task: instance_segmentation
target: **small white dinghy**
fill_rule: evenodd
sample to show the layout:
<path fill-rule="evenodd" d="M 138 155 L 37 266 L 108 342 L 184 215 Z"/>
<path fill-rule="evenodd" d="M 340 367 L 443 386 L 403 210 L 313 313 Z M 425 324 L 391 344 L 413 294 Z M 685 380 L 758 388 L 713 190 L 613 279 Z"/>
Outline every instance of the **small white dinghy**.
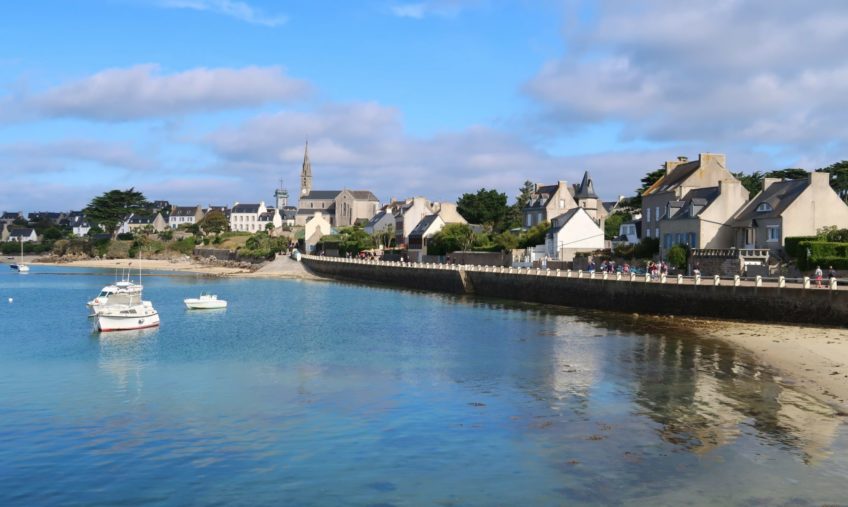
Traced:
<path fill-rule="evenodd" d="M 188 298 L 183 301 L 188 309 L 218 309 L 227 307 L 227 302 L 224 300 L 218 299 L 217 295 L 205 294 L 201 294 L 199 298 Z"/>

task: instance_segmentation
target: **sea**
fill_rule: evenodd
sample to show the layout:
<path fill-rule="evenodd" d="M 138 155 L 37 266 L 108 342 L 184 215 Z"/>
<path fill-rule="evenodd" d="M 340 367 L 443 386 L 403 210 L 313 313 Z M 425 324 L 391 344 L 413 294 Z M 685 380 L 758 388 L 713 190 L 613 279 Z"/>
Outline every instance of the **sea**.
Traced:
<path fill-rule="evenodd" d="M 744 351 L 669 320 L 331 282 L 206 277 L 189 274 L 143 273 L 144 295 L 161 314 L 160 328 L 127 332 L 97 333 L 85 304 L 117 276 L 113 271 L 37 266 L 24 276 L 0 265 L 0 506 L 286 505 L 375 506 L 735 505 L 780 506 L 848 505 L 848 418 L 813 398 Z M 230 303 L 225 310 L 189 311 L 181 301 L 207 291 Z"/>

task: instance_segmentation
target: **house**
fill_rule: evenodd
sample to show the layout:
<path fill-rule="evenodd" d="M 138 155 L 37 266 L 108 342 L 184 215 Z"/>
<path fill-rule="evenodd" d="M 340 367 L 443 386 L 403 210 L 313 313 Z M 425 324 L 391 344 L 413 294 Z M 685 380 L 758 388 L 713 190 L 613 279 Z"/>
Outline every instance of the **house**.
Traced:
<path fill-rule="evenodd" d="M 315 246 L 320 240 L 324 236 L 332 234 L 333 230 L 329 221 L 324 217 L 323 213 L 319 211 L 314 214 L 306 223 L 304 227 L 304 251 L 307 253 L 313 253 Z"/>
<path fill-rule="evenodd" d="M 608 213 L 607 209 L 594 190 L 594 182 L 586 170 L 580 184 L 569 185 L 566 181 L 560 180 L 556 185 L 548 185 L 536 184 L 528 202 L 522 210 L 522 223 L 524 227 L 528 228 L 551 219 L 577 207 L 584 208 L 592 219 L 597 221 L 601 227 Z"/>
<path fill-rule="evenodd" d="M 283 227 L 293 227 L 295 224 L 297 212 L 297 208 L 293 206 L 284 206 L 280 211 Z"/>
<path fill-rule="evenodd" d="M 35 230 L 31 228 L 14 228 L 10 230 L 9 235 L 8 241 L 21 242 L 32 242 L 39 241 Z"/>
<path fill-rule="evenodd" d="M 639 243 L 641 236 L 641 228 L 642 224 L 641 220 L 632 220 L 621 224 L 620 223 L 619 234 L 616 238 L 612 240 L 613 245 L 622 244 L 634 244 Z"/>
<path fill-rule="evenodd" d="M 371 235 L 378 234 L 382 232 L 385 232 L 390 229 L 394 231 L 395 219 L 392 210 L 383 208 L 374 215 L 364 227 L 365 232 Z"/>
<path fill-rule="evenodd" d="M 438 210 L 434 214 L 423 217 L 416 226 L 410 233 L 408 239 L 408 259 L 414 262 L 421 262 L 423 256 L 428 255 L 427 248 L 427 241 L 433 236 L 444 228 L 448 224 L 467 224 L 467 222 L 457 211 L 456 204 L 452 203 L 435 203 L 434 207 Z"/>
<path fill-rule="evenodd" d="M 55 225 L 59 225 L 62 220 L 66 218 L 66 214 L 62 212 L 45 212 L 32 212 L 28 214 L 28 222 L 32 224 L 41 222 L 50 224 Z"/>
<path fill-rule="evenodd" d="M 305 225 L 309 218 L 320 212 L 325 220 L 331 221 L 335 216 L 335 199 L 341 191 L 335 190 L 311 190 L 307 193 L 301 195 L 295 220 L 295 225 L 301 226 Z"/>
<path fill-rule="evenodd" d="M 432 215 L 436 211 L 435 206 L 423 197 L 412 197 L 398 207 L 398 209 L 394 216 L 395 222 L 396 245 L 401 247 L 407 244 L 409 235 L 412 231 L 425 216 Z"/>
<path fill-rule="evenodd" d="M 276 208 L 268 208 L 264 213 L 260 213 L 257 218 L 258 226 L 258 230 L 263 231 L 269 230 L 269 223 L 271 231 L 274 231 L 282 227 L 282 218 L 279 212 Z"/>
<path fill-rule="evenodd" d="M 591 252 L 604 248 L 604 230 L 597 221 L 587 210 L 581 207 L 574 207 L 551 220 L 551 228 L 546 237 L 545 248 L 548 256 L 554 259 L 566 261 L 572 261 L 577 253 Z"/>
<path fill-rule="evenodd" d="M 836 226 L 840 228 L 848 228 L 848 207 L 830 186 L 828 173 L 812 172 L 808 178 L 782 181 L 775 178 L 764 178 L 763 189 L 734 216 L 735 244 L 739 249 L 762 249 L 777 250 L 782 248 L 787 237 L 802 236 L 813 236 L 821 229 L 828 226 Z"/>
<path fill-rule="evenodd" d="M 173 229 L 175 229 L 182 225 L 191 225 L 199 223 L 204 215 L 203 210 L 199 204 L 195 206 L 189 206 L 185 207 L 181 206 L 176 206 L 172 207 L 168 220 L 168 226 Z"/>
<path fill-rule="evenodd" d="M 78 237 L 82 237 L 86 236 L 91 228 L 91 224 L 87 221 L 81 211 L 71 211 L 67 219 L 67 224 L 71 229 L 73 234 Z"/>
<path fill-rule="evenodd" d="M 133 214 L 126 223 L 126 228 L 128 232 L 133 232 L 150 227 L 153 231 L 160 232 L 168 228 L 168 223 L 164 218 L 161 213 L 158 212 L 154 214 L 143 215 L 139 214 Z"/>
<path fill-rule="evenodd" d="M 15 220 L 23 220 L 23 212 L 4 212 L 0 217 L 0 223 L 7 224 L 11 225 Z"/>
<path fill-rule="evenodd" d="M 660 253 L 663 258 L 674 245 L 682 244 L 694 249 L 721 249 L 733 247 L 734 241 L 734 217 L 738 211 L 748 200 L 748 192 L 739 180 L 733 178 L 719 181 L 717 186 L 704 187 L 691 189 L 678 200 L 668 201 L 665 209 L 661 210 L 662 218 L 659 222 L 660 236 Z"/>
<path fill-rule="evenodd" d="M 678 157 L 678 160 L 665 162 L 665 174 L 651 186 L 642 193 L 642 224 L 643 238 L 660 238 L 660 223 L 669 207 L 669 202 L 682 200 L 692 190 L 710 187 L 717 187 L 720 181 L 731 181 L 736 179 L 726 167 L 726 158 L 724 154 L 700 153 L 698 160 L 690 161 L 685 157 Z"/>
<path fill-rule="evenodd" d="M 265 225 L 260 225 L 259 216 L 267 212 L 268 210 L 263 200 L 256 204 L 241 204 L 237 202 L 233 205 L 230 211 L 230 229 L 234 231 L 257 232 Z"/>

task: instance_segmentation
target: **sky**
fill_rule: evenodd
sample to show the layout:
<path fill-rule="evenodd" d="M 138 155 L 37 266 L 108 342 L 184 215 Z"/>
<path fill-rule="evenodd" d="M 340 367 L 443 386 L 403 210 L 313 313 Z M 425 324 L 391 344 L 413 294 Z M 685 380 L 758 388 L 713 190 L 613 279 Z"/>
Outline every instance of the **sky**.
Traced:
<path fill-rule="evenodd" d="M 493 187 L 514 199 L 522 182 L 577 182 L 588 169 L 602 199 L 633 194 L 644 174 L 681 155 L 696 158 L 700 152 L 726 153 L 730 170 L 748 172 L 794 167 L 814 169 L 848 158 L 848 2 L 841 0 L 798 1 L 732 0 L 558 0 L 314 0 L 310 1 L 228 0 L 35 0 L 5 4 L 0 21 L 0 211 L 78 210 L 104 191 L 134 187 L 148 198 L 184 205 L 271 201 L 280 181 L 296 197 L 305 142 L 308 138 L 314 189 L 372 190 L 382 201 L 419 195 L 452 202 L 464 193 Z"/>

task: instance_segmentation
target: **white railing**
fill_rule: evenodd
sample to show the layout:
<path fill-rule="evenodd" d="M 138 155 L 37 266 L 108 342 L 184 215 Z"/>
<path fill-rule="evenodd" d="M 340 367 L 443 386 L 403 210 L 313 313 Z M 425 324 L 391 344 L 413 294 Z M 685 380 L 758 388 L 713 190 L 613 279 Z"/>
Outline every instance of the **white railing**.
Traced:
<path fill-rule="evenodd" d="M 704 280 L 701 275 L 687 276 L 680 274 L 672 275 L 658 274 L 654 276 L 646 273 L 627 273 L 589 272 L 558 269 L 486 266 L 432 263 L 415 263 L 399 261 L 391 261 L 306 255 L 302 255 L 302 259 L 314 260 L 323 262 L 357 264 L 413 269 L 423 269 L 484 272 L 515 276 L 536 276 L 560 278 L 574 278 L 594 281 L 600 283 L 649 283 L 661 285 L 691 285 L 696 287 L 706 285 L 740 287 L 757 287 L 786 289 L 827 290 L 841 290 L 846 280 L 837 278 L 823 279 L 820 283 L 806 276 L 799 278 L 788 278 L 783 276 L 771 277 L 742 277 L 738 275 L 727 277 L 716 275 Z"/>

